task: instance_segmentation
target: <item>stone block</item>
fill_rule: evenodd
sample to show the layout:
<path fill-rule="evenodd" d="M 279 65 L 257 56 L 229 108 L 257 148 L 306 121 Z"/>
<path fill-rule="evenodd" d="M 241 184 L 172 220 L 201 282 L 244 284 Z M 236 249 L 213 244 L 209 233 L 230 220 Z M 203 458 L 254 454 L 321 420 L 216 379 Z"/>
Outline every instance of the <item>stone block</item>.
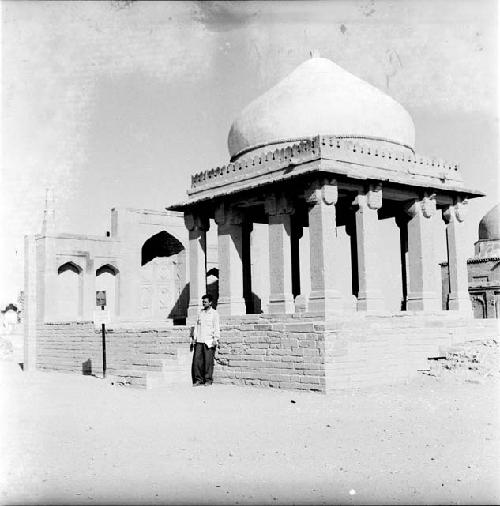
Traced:
<path fill-rule="evenodd" d="M 260 323 L 254 325 L 254 329 L 260 331 L 269 331 L 273 330 L 273 328 L 272 324 L 266 324 Z"/>
<path fill-rule="evenodd" d="M 287 323 L 285 329 L 288 332 L 295 332 L 299 333 L 310 332 L 314 332 L 314 323 L 311 323 L 308 322 L 304 323 Z"/>
<path fill-rule="evenodd" d="M 282 362 L 291 362 L 298 363 L 303 361 L 303 357 L 301 356 L 296 356 L 284 355 L 282 358 Z"/>

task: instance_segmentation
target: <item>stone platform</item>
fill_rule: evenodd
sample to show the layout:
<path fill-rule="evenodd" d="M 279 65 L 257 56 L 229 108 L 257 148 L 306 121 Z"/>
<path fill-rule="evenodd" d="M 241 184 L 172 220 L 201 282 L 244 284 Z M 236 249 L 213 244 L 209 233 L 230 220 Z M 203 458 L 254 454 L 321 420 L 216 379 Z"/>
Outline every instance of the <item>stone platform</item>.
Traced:
<path fill-rule="evenodd" d="M 217 354 L 214 378 L 215 383 L 242 384 L 296 390 L 316 391 L 329 393 L 339 389 L 354 388 L 406 381 L 421 370 L 429 369 L 429 360 L 444 355 L 448 347 L 472 341 L 495 338 L 499 335 L 498 321 L 465 318 L 451 310 L 428 314 L 407 312 L 371 315 L 355 313 L 326 320 L 319 315 L 309 314 L 275 316 L 269 315 L 248 315 L 221 319 L 221 347 Z M 107 356 L 107 380 L 132 387 L 147 388 L 190 384 L 189 326 L 162 327 L 116 325 L 108 330 L 106 338 Z M 102 354 L 101 333 L 89 322 L 70 322 L 39 325 L 37 329 L 37 368 L 82 374 L 102 375 Z"/>

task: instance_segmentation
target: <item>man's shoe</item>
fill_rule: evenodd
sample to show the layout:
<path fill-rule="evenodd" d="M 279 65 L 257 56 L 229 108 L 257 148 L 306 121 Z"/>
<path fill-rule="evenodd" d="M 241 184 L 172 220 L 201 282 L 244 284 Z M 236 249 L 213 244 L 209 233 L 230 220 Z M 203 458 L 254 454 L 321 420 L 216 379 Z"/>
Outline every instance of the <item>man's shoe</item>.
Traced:
<path fill-rule="evenodd" d="M 199 382 L 195 382 L 194 384 L 193 382 L 193 387 L 200 386 L 201 386 L 205 383 Z"/>
<path fill-rule="evenodd" d="M 208 381 L 210 382 L 205 382 L 204 385 L 207 386 L 211 386 L 212 385 L 212 381 Z"/>

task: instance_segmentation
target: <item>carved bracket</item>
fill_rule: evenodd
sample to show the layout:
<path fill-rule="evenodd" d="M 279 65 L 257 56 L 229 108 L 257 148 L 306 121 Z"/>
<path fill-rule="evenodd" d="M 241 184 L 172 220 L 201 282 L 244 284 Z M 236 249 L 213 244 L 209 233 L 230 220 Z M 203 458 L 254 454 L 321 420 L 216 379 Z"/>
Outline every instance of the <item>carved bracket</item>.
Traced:
<path fill-rule="evenodd" d="M 415 200 L 410 203 L 405 207 L 405 211 L 409 216 L 413 217 L 420 213 L 426 218 L 431 218 L 435 214 L 436 210 L 436 203 L 435 194 L 429 195 L 425 194 L 421 201 Z"/>
<path fill-rule="evenodd" d="M 382 190 L 382 186 L 380 182 L 375 184 L 370 184 L 369 189 L 367 193 L 367 203 L 369 208 L 375 210 L 379 210 L 382 206 L 382 196 L 383 198 Z"/>
<path fill-rule="evenodd" d="M 352 204 L 361 208 L 366 206 L 373 210 L 379 210 L 382 206 L 382 186 L 380 182 L 375 184 L 370 184 L 367 191 L 360 192 L 354 200 Z"/>
<path fill-rule="evenodd" d="M 240 225 L 243 221 L 243 216 L 242 212 L 238 209 L 232 206 L 222 203 L 215 209 L 214 217 L 216 222 L 218 226 L 229 225 Z"/>
<path fill-rule="evenodd" d="M 327 205 L 336 205 L 338 198 L 338 188 L 335 179 L 324 178 L 324 179 L 314 181 L 304 192 L 304 197 L 307 203 L 311 205 L 315 205 L 319 203 L 323 203 Z"/>
<path fill-rule="evenodd" d="M 196 230 L 205 231 L 209 230 L 209 223 L 208 218 L 203 217 L 189 213 L 184 213 L 184 220 L 186 228 L 190 231 Z"/>
<path fill-rule="evenodd" d="M 447 207 L 443 212 L 443 217 L 444 221 L 448 224 L 455 219 L 459 222 L 463 222 L 466 217 L 468 209 L 468 199 L 460 200 L 462 199 L 456 201 L 456 203 Z"/>

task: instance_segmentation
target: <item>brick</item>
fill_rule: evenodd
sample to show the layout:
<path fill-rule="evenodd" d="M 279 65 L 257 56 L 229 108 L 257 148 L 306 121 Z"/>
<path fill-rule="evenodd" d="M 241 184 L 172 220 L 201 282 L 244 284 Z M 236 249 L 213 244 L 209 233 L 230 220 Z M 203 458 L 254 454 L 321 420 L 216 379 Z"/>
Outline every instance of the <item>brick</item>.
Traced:
<path fill-rule="evenodd" d="M 290 356 L 286 355 L 282 357 L 282 362 L 301 362 L 303 361 L 303 357 L 301 356 Z"/>
<path fill-rule="evenodd" d="M 289 332 L 295 332 L 299 333 L 306 332 L 314 332 L 314 323 L 288 323 L 286 326 L 286 331 Z"/>
<path fill-rule="evenodd" d="M 255 330 L 270 331 L 272 330 L 272 325 L 270 324 L 255 324 L 254 326 Z"/>

